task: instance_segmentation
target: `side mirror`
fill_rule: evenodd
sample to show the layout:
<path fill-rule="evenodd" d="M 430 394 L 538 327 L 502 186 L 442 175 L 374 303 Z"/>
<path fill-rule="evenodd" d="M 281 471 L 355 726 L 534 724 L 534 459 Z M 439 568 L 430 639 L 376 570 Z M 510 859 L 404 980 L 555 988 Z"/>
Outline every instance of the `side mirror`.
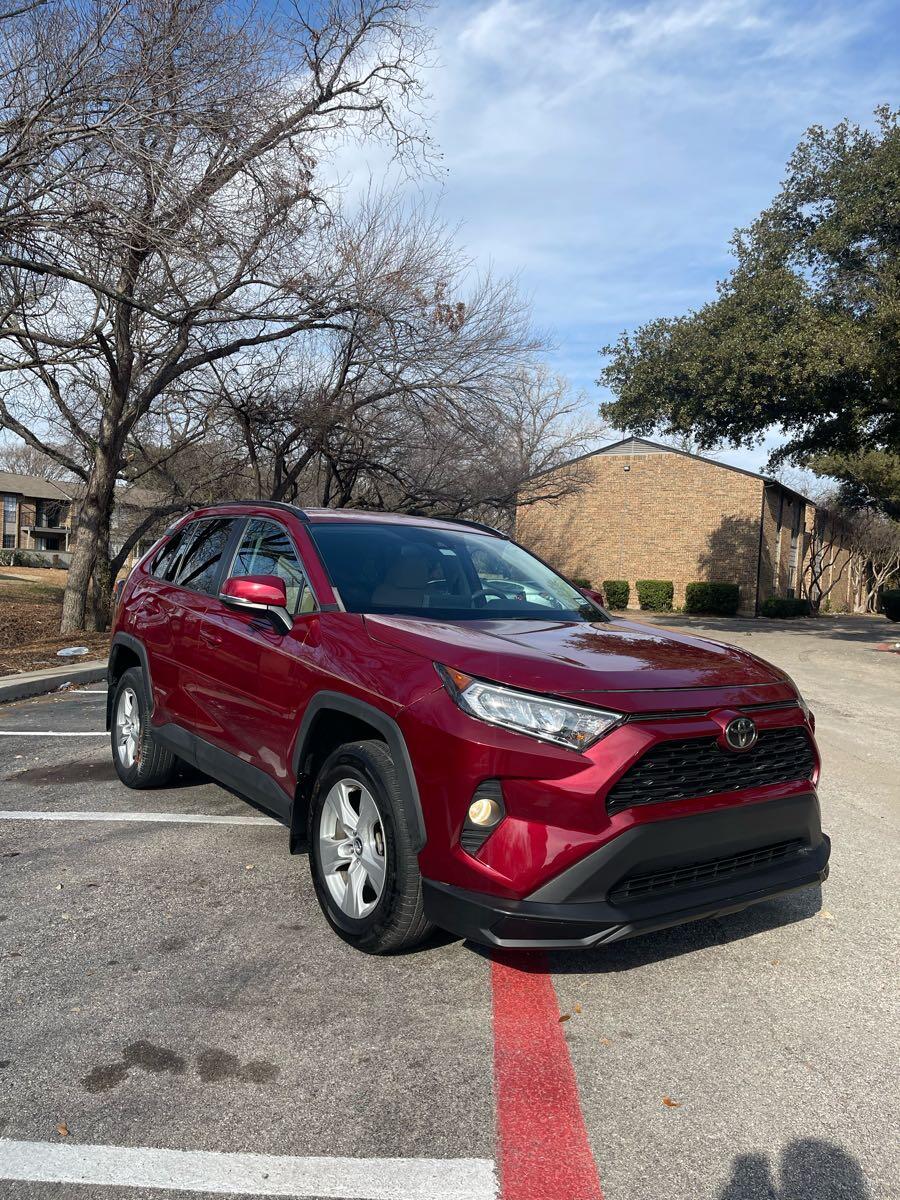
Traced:
<path fill-rule="evenodd" d="M 285 582 L 281 577 L 273 575 L 254 575 L 250 576 L 234 576 L 224 582 L 218 598 L 225 604 L 238 610 L 258 612 L 267 615 L 277 630 L 286 633 L 292 628 L 293 622 L 287 610 L 287 598 Z"/>
<path fill-rule="evenodd" d="M 586 587 L 582 587 L 578 589 L 585 597 L 601 607 L 605 609 L 605 598 L 602 592 Z"/>

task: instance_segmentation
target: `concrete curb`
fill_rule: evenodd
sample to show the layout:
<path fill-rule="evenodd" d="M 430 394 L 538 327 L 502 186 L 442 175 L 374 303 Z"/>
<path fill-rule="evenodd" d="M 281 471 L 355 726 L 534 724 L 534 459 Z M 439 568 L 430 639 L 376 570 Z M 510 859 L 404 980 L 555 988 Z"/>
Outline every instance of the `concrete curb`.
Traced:
<path fill-rule="evenodd" d="M 90 661 L 33 672 L 24 672 L 16 675 L 0 677 L 0 704 L 38 695 L 55 692 L 66 683 L 81 684 L 105 680 L 107 672 L 107 661 L 90 660 Z"/>

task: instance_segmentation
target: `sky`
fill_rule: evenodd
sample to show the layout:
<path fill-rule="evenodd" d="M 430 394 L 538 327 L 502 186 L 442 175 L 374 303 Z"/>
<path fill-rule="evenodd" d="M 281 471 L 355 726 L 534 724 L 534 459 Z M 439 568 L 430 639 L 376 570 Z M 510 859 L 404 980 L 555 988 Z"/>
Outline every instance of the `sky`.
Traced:
<path fill-rule="evenodd" d="M 604 395 L 596 385 L 602 346 L 650 318 L 681 314 L 706 302 L 730 267 L 729 240 L 734 229 L 747 223 L 774 197 L 792 149 L 810 124 L 835 125 L 843 116 L 868 124 L 876 104 L 900 102 L 900 5 L 896 0 L 858 0 L 818 3 L 753 0 L 651 0 L 645 3 L 574 0 L 438 0 L 430 18 L 435 30 L 434 64 L 426 73 L 432 133 L 442 155 L 438 179 L 406 184 L 439 198 L 439 207 L 478 266 L 516 275 L 533 304 L 536 324 L 553 339 L 552 363 L 595 408 Z M 720 458 L 754 470 L 761 468 L 778 434 L 770 430 L 763 448 L 723 451 Z M 365 173 L 368 161 L 354 160 L 352 174 Z"/>

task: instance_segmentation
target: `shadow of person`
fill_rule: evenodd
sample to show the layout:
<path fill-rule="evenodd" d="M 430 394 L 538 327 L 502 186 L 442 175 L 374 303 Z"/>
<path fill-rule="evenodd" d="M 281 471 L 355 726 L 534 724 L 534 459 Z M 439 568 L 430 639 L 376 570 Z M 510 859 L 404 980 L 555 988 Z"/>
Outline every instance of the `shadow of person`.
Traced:
<path fill-rule="evenodd" d="M 872 1194 L 858 1162 L 838 1145 L 810 1137 L 792 1142 L 781 1152 L 779 1180 L 775 1182 L 768 1159 L 764 1154 L 744 1154 L 735 1160 L 731 1178 L 716 1200 L 872 1200 Z"/>
<path fill-rule="evenodd" d="M 773 1179 L 767 1155 L 754 1153 L 739 1156 L 734 1162 L 732 1176 L 725 1188 L 718 1196 L 716 1200 L 780 1200 L 780 1194 Z"/>

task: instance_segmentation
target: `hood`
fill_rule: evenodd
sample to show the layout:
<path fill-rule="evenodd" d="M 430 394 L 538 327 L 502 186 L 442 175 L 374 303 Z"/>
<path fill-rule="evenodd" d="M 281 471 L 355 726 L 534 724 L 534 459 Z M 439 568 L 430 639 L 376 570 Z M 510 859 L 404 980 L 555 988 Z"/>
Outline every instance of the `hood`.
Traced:
<path fill-rule="evenodd" d="M 412 617 L 365 616 L 366 627 L 373 638 L 419 654 L 477 677 L 548 694 L 588 699 L 591 693 L 636 693 L 652 691 L 730 690 L 765 689 L 761 694 L 732 697 L 732 703 L 748 703 L 791 698 L 795 693 L 785 673 L 744 650 L 703 638 L 626 621 L 587 623 L 496 619 L 453 623 Z"/>

